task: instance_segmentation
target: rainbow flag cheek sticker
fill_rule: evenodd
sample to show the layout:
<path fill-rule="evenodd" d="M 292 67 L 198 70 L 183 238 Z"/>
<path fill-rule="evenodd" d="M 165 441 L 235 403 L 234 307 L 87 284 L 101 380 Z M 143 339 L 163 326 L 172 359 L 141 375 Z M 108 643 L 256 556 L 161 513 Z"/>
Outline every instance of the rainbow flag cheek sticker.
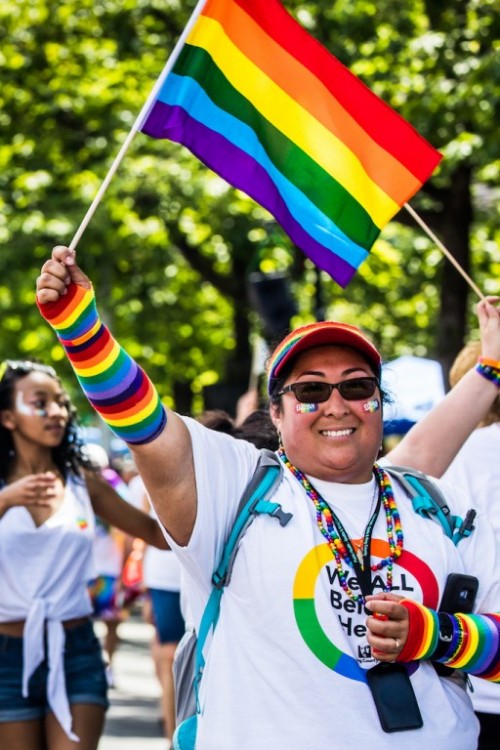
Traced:
<path fill-rule="evenodd" d="M 378 399 L 373 399 L 369 401 L 364 403 L 363 406 L 364 411 L 368 413 L 374 413 L 380 409 L 380 403 Z"/>
<path fill-rule="evenodd" d="M 317 403 L 297 403 L 296 406 L 296 412 L 304 414 L 313 413 L 318 411 L 319 407 Z"/>
<path fill-rule="evenodd" d="M 323 543 L 315 547 L 306 554 L 299 566 L 295 578 L 293 592 L 293 602 L 295 618 L 298 629 L 307 647 L 325 666 L 346 678 L 366 683 L 366 672 L 350 653 L 345 653 L 332 641 L 320 622 L 316 609 L 315 598 L 318 579 L 327 564 L 331 563 L 335 564 L 333 554 L 327 544 Z M 433 608 L 437 606 L 439 592 L 436 579 L 431 569 L 421 560 L 406 549 L 399 559 L 395 569 L 408 571 L 419 584 L 422 592 L 425 605 Z M 372 555 L 382 558 L 389 554 L 388 542 L 372 538 Z M 348 605 L 354 604 L 349 600 Z M 336 616 L 332 610 L 332 617 Z"/>

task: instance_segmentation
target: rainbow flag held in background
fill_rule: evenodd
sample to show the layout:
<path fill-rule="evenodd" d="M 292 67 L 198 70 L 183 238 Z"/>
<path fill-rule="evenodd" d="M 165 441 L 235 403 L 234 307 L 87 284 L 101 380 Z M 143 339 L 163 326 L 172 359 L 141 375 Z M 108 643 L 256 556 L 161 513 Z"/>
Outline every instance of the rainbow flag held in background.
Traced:
<path fill-rule="evenodd" d="M 256 200 L 274 216 L 295 244 L 320 268 L 328 272 L 339 285 L 345 287 L 367 255 L 383 227 L 418 190 L 439 163 L 441 155 L 402 118 L 374 94 L 291 17 L 278 0 L 207 0 L 185 41 L 174 64 L 159 89 L 140 130 L 155 138 L 165 138 L 181 143 L 221 177 Z"/>

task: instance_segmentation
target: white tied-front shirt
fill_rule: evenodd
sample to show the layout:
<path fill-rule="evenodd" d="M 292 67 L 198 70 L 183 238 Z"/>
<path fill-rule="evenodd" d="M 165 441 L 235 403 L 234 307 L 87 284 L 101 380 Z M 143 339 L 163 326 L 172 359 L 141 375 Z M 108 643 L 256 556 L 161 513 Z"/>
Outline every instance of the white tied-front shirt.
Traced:
<path fill-rule="evenodd" d="M 67 482 L 64 498 L 60 508 L 40 526 L 36 526 L 30 513 L 25 507 L 12 507 L 0 520 L 0 622 L 24 621 L 23 697 L 29 695 L 29 680 L 45 657 L 44 634 L 47 633 L 48 686 L 47 691 L 49 706 L 66 733 L 72 740 L 77 741 L 77 737 L 71 730 L 72 719 L 65 687 L 64 664 L 65 631 L 62 623 L 67 620 L 91 615 L 92 608 L 86 582 L 94 577 L 92 547 L 95 529 L 94 514 L 85 484 L 80 480 L 70 477 Z"/>

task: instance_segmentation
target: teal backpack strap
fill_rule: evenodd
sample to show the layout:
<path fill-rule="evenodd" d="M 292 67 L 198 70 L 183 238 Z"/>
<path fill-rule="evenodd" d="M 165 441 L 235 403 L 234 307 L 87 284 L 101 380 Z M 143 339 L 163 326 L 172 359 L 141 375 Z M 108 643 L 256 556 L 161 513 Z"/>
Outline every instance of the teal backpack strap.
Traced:
<path fill-rule="evenodd" d="M 276 454 L 267 449 L 262 449 L 255 472 L 240 501 L 233 526 L 225 545 L 221 559 L 212 577 L 212 582 L 215 587 L 219 588 L 228 584 L 230 579 L 239 540 L 257 515 L 266 514 L 277 518 L 281 526 L 285 526 L 291 518 L 292 514 L 284 512 L 279 504 L 269 501 L 281 479 L 283 472 L 283 466 Z"/>
<path fill-rule="evenodd" d="M 472 509 L 468 511 L 464 519 L 452 513 L 439 487 L 423 473 L 410 467 L 398 466 L 383 467 L 388 474 L 398 480 L 411 500 L 413 508 L 417 514 L 423 517 L 432 519 L 440 524 L 444 532 L 456 545 L 464 538 L 469 537 L 474 528 L 473 522 L 477 512 Z"/>
<path fill-rule="evenodd" d="M 197 637 L 194 686 L 196 698 L 196 707 L 199 712 L 198 690 L 205 664 L 203 649 L 210 631 L 215 629 L 219 615 L 222 595 L 231 578 L 231 574 L 240 539 L 257 515 L 266 514 L 276 518 L 281 526 L 285 526 L 293 515 L 284 511 L 279 504 L 268 500 L 274 493 L 282 478 L 283 466 L 276 454 L 266 449 L 262 449 L 255 472 L 240 501 L 233 526 L 224 547 L 219 564 L 212 577 L 213 588 L 202 616 Z"/>

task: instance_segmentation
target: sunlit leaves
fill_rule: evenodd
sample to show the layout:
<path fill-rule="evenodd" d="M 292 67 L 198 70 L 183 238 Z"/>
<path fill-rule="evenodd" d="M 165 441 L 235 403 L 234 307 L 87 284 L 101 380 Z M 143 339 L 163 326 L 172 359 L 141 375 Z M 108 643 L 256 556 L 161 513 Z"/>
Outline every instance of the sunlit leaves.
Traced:
<path fill-rule="evenodd" d="M 295 323 L 311 320 L 320 313 L 359 324 L 374 333 L 387 358 L 405 352 L 433 353 L 440 301 L 443 255 L 419 228 L 392 223 L 384 229 L 369 258 L 345 292 L 316 270 L 292 244 L 267 211 L 217 177 L 177 144 L 152 140 L 138 132 L 78 247 L 79 258 L 95 283 L 101 309 L 122 342 L 150 371 L 166 402 L 171 403 L 175 382 L 190 383 L 200 408 L 202 388 L 230 375 L 228 363 L 241 364 L 243 383 L 247 378 L 249 347 L 241 320 L 258 332 L 261 321 L 247 310 L 246 285 L 250 271 L 289 273 L 299 310 Z M 151 90 L 195 4 L 194 0 L 2 0 L 0 7 L 0 129 L 0 310 L 2 326 L 0 357 L 34 355 L 57 361 L 77 394 L 74 379 L 51 330 L 42 321 L 34 305 L 34 282 L 53 243 L 69 243 Z M 445 155 L 442 165 L 411 205 L 434 218 L 442 213 L 442 193 L 452 187 L 457 168 L 465 163 L 471 167 L 474 216 L 470 237 L 473 276 L 484 291 L 498 293 L 500 273 L 499 185 L 500 159 L 497 125 L 500 86 L 498 17 L 494 0 L 427 0 L 284 0 L 288 10 L 358 76 Z M 471 300 L 470 326 L 475 326 Z"/>

